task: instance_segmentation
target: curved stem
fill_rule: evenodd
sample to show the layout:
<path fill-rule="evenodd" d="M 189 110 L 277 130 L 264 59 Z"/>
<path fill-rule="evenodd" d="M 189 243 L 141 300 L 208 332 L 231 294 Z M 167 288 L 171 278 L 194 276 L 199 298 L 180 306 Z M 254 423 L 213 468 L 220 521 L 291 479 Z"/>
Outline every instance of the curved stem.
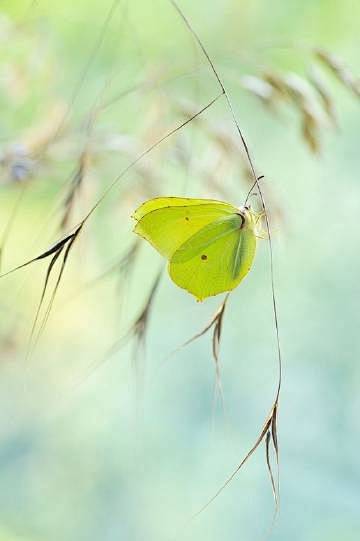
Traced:
<path fill-rule="evenodd" d="M 278 364 L 278 381 L 274 400 L 270 410 L 270 413 L 265 422 L 259 436 L 242 461 L 214 496 L 209 501 L 195 516 L 204 510 L 222 491 L 235 476 L 244 464 L 256 450 L 265 437 L 269 429 L 271 429 L 277 464 L 279 460 L 278 451 L 276 425 L 277 412 L 282 380 L 282 359 L 278 318 L 277 302 L 275 288 L 273 254 L 271 231 L 267 209 L 264 197 L 259 181 L 260 177 L 257 176 L 253 160 L 249 148 L 234 111 L 229 95 L 223 82 L 207 50 L 187 18 L 174 0 L 169 0 L 184 22 L 189 31 L 199 46 L 208 62 L 225 98 L 238 134 L 240 138 L 247 157 L 254 180 L 254 184 L 249 193 L 247 200 L 252 190 L 256 185 L 264 213 L 268 239 L 271 281 L 272 300 L 277 348 Z M 279 478 L 276 486 L 279 487 Z"/>

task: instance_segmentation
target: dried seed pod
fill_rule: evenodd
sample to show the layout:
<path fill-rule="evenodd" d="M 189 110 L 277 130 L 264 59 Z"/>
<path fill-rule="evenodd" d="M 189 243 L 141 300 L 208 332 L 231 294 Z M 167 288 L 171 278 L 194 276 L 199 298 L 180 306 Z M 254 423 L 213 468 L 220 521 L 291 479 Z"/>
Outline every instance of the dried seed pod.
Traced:
<path fill-rule="evenodd" d="M 267 106 L 272 106 L 274 102 L 276 96 L 276 92 L 273 86 L 267 81 L 259 77 L 249 75 L 245 76 L 240 79 L 241 86 L 248 91 L 253 95 L 259 99 Z"/>
<path fill-rule="evenodd" d="M 302 132 L 304 139 L 312 152 L 317 153 L 320 151 L 320 132 L 322 125 L 321 113 L 318 105 L 312 92 L 312 89 L 307 81 L 295 74 L 289 73 L 284 79 L 289 94 L 300 113 L 302 118 Z"/>
<path fill-rule="evenodd" d="M 316 56 L 322 63 L 328 67 L 341 83 L 348 89 L 354 93 L 356 97 L 360 98 L 360 78 L 354 75 L 341 59 L 334 55 L 322 49 L 316 48 L 314 52 Z"/>
<path fill-rule="evenodd" d="M 309 73 L 309 80 L 312 85 L 320 98 L 323 108 L 327 116 L 335 127 L 338 125 L 336 112 L 334 103 L 330 93 L 321 77 L 319 70 L 315 66 L 311 66 Z"/>

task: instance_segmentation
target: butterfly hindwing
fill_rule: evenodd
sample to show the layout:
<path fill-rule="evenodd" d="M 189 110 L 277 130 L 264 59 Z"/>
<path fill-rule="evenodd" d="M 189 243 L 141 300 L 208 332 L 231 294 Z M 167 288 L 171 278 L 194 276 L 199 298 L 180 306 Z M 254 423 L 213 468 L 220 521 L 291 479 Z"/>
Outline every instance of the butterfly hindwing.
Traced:
<path fill-rule="evenodd" d="M 168 269 L 171 278 L 177 285 L 187 290 L 199 300 L 227 291 L 234 289 L 246 275 L 250 269 L 254 258 L 256 247 L 256 237 L 250 229 L 241 229 L 232 227 L 228 224 L 227 234 L 223 223 L 219 223 L 217 228 L 212 230 L 213 236 L 212 242 L 203 242 L 205 238 L 202 230 L 189 241 L 178 249 L 170 260 Z"/>

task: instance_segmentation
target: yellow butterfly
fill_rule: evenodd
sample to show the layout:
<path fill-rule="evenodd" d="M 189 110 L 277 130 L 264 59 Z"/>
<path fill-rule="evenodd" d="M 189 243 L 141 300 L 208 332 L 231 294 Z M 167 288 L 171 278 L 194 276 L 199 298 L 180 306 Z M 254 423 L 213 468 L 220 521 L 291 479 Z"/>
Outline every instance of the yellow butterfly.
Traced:
<path fill-rule="evenodd" d="M 238 208 L 228 203 L 216 200 L 173 197 L 159 197 L 145 202 L 135 211 L 133 218 L 137 221 L 134 232 L 148 241 L 162 255 L 169 260 L 168 271 L 171 279 L 180 287 L 186 290 L 200 300 L 231 290 L 238 286 L 251 268 L 255 255 L 258 232 L 258 224 L 262 214 L 252 211 L 248 206 Z"/>

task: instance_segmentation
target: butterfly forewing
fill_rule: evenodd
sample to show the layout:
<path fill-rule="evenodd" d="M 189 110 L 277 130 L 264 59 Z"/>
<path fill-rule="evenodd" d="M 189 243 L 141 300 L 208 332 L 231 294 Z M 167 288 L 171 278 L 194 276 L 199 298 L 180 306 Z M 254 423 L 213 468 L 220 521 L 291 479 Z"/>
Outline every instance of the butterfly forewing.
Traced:
<path fill-rule="evenodd" d="M 152 210 L 141 217 L 135 227 L 134 231 L 147 240 L 165 257 L 170 258 L 179 247 L 188 239 L 204 227 L 220 218 L 233 214 L 235 208 L 230 205 L 214 202 L 199 205 L 173 206 L 166 206 Z"/>
<path fill-rule="evenodd" d="M 209 199 L 183 198 L 177 197 L 159 197 L 147 201 L 142 204 L 135 212 L 133 216 L 134 219 L 139 220 L 144 216 L 150 212 L 163 208 L 170 207 L 175 207 L 179 206 L 183 207 L 187 207 L 203 205 L 214 204 L 224 209 L 224 212 L 236 212 L 236 208 L 229 204 L 221 201 Z"/>

